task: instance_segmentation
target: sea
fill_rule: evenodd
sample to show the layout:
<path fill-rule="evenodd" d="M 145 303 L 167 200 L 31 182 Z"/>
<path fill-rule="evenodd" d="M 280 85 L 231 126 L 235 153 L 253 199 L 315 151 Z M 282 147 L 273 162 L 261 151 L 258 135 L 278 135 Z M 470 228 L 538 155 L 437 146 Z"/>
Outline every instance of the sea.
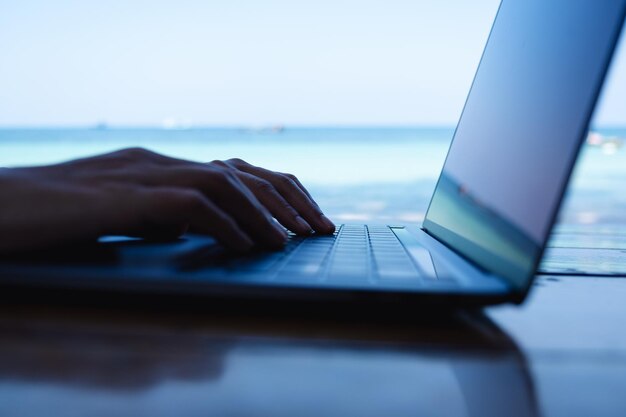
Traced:
<path fill-rule="evenodd" d="M 326 213 L 337 222 L 372 221 L 418 223 L 422 221 L 434 186 L 454 132 L 453 127 L 359 127 L 197 128 L 174 129 L 156 128 L 116 128 L 99 126 L 92 128 L 33 128 L 0 129 L 0 165 L 5 167 L 49 164 L 130 147 L 144 147 L 163 154 L 196 161 L 208 161 L 238 157 L 254 164 L 278 171 L 293 173 L 307 186 Z M 559 218 L 560 224 L 570 226 L 593 225 L 611 228 L 626 225 L 626 127 L 607 129 L 594 129 L 580 157 Z"/>

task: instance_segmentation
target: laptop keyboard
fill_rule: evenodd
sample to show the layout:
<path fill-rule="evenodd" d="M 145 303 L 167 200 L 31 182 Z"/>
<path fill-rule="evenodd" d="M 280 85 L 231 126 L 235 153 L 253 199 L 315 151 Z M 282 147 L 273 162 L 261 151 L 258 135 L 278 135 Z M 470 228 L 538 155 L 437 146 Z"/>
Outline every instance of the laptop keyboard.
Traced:
<path fill-rule="evenodd" d="M 292 234 L 284 251 L 237 261 L 233 264 L 237 271 L 244 271 L 271 276 L 274 280 L 327 281 L 331 284 L 335 279 L 339 282 L 354 281 L 367 281 L 374 282 L 381 280 L 421 281 L 421 276 L 412 259 L 389 226 L 354 225 L 341 225 L 333 235 L 323 236 L 301 237 Z"/>

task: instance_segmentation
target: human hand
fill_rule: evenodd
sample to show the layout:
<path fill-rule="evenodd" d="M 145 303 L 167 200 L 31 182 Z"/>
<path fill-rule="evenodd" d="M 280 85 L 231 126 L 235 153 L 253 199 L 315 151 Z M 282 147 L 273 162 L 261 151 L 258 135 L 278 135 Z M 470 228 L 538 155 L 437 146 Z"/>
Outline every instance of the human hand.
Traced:
<path fill-rule="evenodd" d="M 142 149 L 133 148 L 112 153 L 48 166 L 0 170 L 0 193 L 2 200 L 0 207 L 0 253 L 39 248 L 57 244 L 94 240 L 103 235 L 125 235 L 152 238 L 172 238 L 188 231 L 211 235 L 228 248 L 238 251 L 246 251 L 257 245 L 278 248 L 286 242 L 287 234 L 280 224 L 298 234 L 333 233 L 334 227 L 296 177 L 254 166 L 238 159 L 200 163 L 172 158 Z"/>

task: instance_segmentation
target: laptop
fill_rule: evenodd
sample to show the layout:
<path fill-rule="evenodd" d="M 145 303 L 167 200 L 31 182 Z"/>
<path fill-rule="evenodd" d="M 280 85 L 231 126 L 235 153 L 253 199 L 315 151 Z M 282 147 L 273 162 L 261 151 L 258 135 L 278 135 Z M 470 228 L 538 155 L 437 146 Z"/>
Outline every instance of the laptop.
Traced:
<path fill-rule="evenodd" d="M 292 305 L 338 305 L 345 309 L 346 304 L 408 308 L 478 306 L 508 302 L 521 303 L 529 292 L 578 155 L 620 35 L 626 12 L 626 0 L 502 0 L 423 224 L 344 224 L 331 236 L 293 237 L 283 252 L 258 253 L 242 258 L 232 257 L 207 236 L 185 236 L 177 242 L 157 243 L 106 238 L 93 247 L 70 248 L 1 261 L 0 282 L 6 295 L 9 288 L 31 295 L 34 289 L 44 289 L 44 294 L 105 294 L 146 295 L 219 301 L 246 300 L 272 306 L 286 302 Z"/>

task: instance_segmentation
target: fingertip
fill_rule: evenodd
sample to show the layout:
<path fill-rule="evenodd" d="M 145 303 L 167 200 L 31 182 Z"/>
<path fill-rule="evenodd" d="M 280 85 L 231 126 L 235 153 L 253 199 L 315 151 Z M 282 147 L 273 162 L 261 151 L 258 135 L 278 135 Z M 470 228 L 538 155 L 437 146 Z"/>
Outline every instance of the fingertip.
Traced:
<path fill-rule="evenodd" d="M 295 232 L 302 235 L 310 235 L 315 232 L 314 231 L 308 222 L 305 221 L 301 216 L 297 216 L 295 219 L 295 223 L 297 224 L 297 229 Z"/>
<path fill-rule="evenodd" d="M 323 214 L 321 214 L 319 218 L 320 218 L 320 222 L 322 226 L 323 226 L 321 231 L 320 229 L 320 232 L 328 234 L 334 233 L 334 232 L 336 228 L 335 224 Z"/>
<path fill-rule="evenodd" d="M 288 239 L 288 235 L 284 228 L 278 224 L 276 223 L 275 223 L 273 228 L 273 232 L 271 237 L 272 243 L 272 244 L 276 244 L 277 248 L 278 246 L 282 247 L 286 244 Z"/>

